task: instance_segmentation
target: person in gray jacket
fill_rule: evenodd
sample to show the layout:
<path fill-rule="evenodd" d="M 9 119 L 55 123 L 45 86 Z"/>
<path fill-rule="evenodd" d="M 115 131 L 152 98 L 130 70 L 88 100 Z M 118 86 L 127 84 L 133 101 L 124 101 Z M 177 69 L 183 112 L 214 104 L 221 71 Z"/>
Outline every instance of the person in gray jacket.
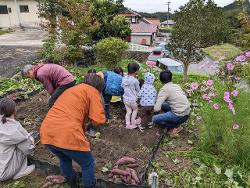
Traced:
<path fill-rule="evenodd" d="M 4 98 L 0 100 L 0 181 L 5 181 L 11 179 L 18 179 L 25 176 L 30 174 L 35 168 L 34 164 L 29 166 L 27 164 L 27 156 L 32 154 L 35 146 L 33 137 L 23 128 L 19 122 L 15 120 L 16 107 L 15 103 L 12 99 Z"/>
<path fill-rule="evenodd" d="M 169 134 L 174 134 L 179 133 L 182 129 L 181 124 L 187 121 L 191 109 L 190 107 L 190 103 L 187 98 L 187 97 L 182 89 L 176 84 L 172 83 L 172 75 L 171 71 L 167 70 L 166 71 L 162 71 L 160 74 L 160 79 L 163 84 L 165 84 L 161 89 L 158 95 L 158 97 L 156 103 L 154 107 L 154 111 L 157 112 L 163 111 L 163 113 L 156 115 L 153 116 L 152 121 L 157 124 L 160 124 L 164 126 L 169 129 Z"/>
<path fill-rule="evenodd" d="M 136 78 L 136 76 L 138 72 L 140 67 L 139 66 L 137 63 L 131 63 L 129 64 L 128 65 L 128 75 L 127 75 L 123 78 L 122 83 L 121 85 L 124 90 L 123 100 L 126 108 L 126 128 L 129 129 L 134 129 L 141 126 L 139 126 L 140 122 L 135 118 L 137 118 L 138 110 L 138 106 L 137 102 L 140 90 L 140 86 L 139 82 Z"/>

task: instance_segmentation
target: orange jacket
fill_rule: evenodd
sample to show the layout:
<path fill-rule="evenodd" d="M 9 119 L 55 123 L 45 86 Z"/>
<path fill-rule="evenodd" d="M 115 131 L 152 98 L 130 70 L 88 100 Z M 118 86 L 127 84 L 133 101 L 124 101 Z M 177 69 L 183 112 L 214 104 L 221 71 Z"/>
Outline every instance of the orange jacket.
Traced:
<path fill-rule="evenodd" d="M 103 105 L 101 99 L 100 93 L 93 87 L 86 84 L 80 84 L 66 90 L 57 100 L 53 106 L 49 111 L 41 125 L 40 132 L 41 140 L 42 144 L 47 144 L 55 146 L 60 148 L 77 151 L 90 151 L 90 145 L 84 133 L 85 131 L 85 124 L 90 118 L 95 126 L 100 124 L 104 124 L 106 120 Z"/>

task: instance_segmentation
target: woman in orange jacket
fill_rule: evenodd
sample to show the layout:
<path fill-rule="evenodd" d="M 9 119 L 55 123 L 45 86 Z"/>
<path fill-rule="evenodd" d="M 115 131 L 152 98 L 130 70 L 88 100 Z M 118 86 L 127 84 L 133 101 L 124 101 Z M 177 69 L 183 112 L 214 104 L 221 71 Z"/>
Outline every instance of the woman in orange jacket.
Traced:
<path fill-rule="evenodd" d="M 73 180 L 74 174 L 72 166 L 72 160 L 78 163 L 82 169 L 82 177 L 85 188 L 91 188 L 95 186 L 96 182 L 94 171 L 94 160 L 90 150 L 90 145 L 84 133 L 85 131 L 87 121 L 91 120 L 94 126 L 104 124 L 106 120 L 104 109 L 104 105 L 102 101 L 101 94 L 104 86 L 104 82 L 102 78 L 95 74 L 87 74 L 84 79 L 83 83 L 70 88 L 63 93 L 57 100 L 46 116 L 40 128 L 41 142 L 53 153 L 60 159 L 60 166 L 61 172 L 67 182 L 72 182 Z"/>

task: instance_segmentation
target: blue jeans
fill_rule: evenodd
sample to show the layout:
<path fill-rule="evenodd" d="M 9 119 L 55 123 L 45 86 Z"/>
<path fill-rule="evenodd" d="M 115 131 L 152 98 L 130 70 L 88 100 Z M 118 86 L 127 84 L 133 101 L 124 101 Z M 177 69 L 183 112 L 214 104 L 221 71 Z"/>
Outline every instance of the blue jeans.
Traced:
<path fill-rule="evenodd" d="M 75 175 L 72 165 L 72 160 L 76 162 L 81 166 L 82 170 L 82 176 L 84 187 L 85 188 L 91 188 L 95 187 L 96 183 L 96 179 L 94 173 L 94 159 L 91 153 L 91 152 L 74 151 L 70 150 L 63 149 L 50 145 L 46 145 L 47 148 L 60 159 L 60 169 L 62 174 L 66 179 L 67 181 L 71 181 Z"/>
<path fill-rule="evenodd" d="M 184 116 L 178 116 L 174 113 L 171 110 L 170 106 L 166 103 L 164 103 L 161 108 L 164 113 L 156 115 L 155 115 L 152 117 L 152 121 L 157 124 L 163 125 L 166 128 L 176 128 L 178 127 L 183 123 L 187 121 L 189 117 L 188 115 Z"/>

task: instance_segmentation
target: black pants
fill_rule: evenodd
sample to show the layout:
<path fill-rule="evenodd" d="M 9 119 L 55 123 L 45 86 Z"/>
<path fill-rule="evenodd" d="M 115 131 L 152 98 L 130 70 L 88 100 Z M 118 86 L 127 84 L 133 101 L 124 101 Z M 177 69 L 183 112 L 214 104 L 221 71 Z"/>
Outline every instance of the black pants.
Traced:
<path fill-rule="evenodd" d="M 58 87 L 51 96 L 50 100 L 49 98 L 49 102 L 48 104 L 50 109 L 52 106 L 53 106 L 57 99 L 63 92 L 69 88 L 74 86 L 76 83 L 76 81 L 74 81 L 70 83 L 62 86 Z"/>
<path fill-rule="evenodd" d="M 110 104 L 112 97 L 111 95 L 108 95 L 103 92 L 102 94 L 104 99 L 105 109 L 105 114 L 107 119 L 111 119 L 110 108 Z"/>

